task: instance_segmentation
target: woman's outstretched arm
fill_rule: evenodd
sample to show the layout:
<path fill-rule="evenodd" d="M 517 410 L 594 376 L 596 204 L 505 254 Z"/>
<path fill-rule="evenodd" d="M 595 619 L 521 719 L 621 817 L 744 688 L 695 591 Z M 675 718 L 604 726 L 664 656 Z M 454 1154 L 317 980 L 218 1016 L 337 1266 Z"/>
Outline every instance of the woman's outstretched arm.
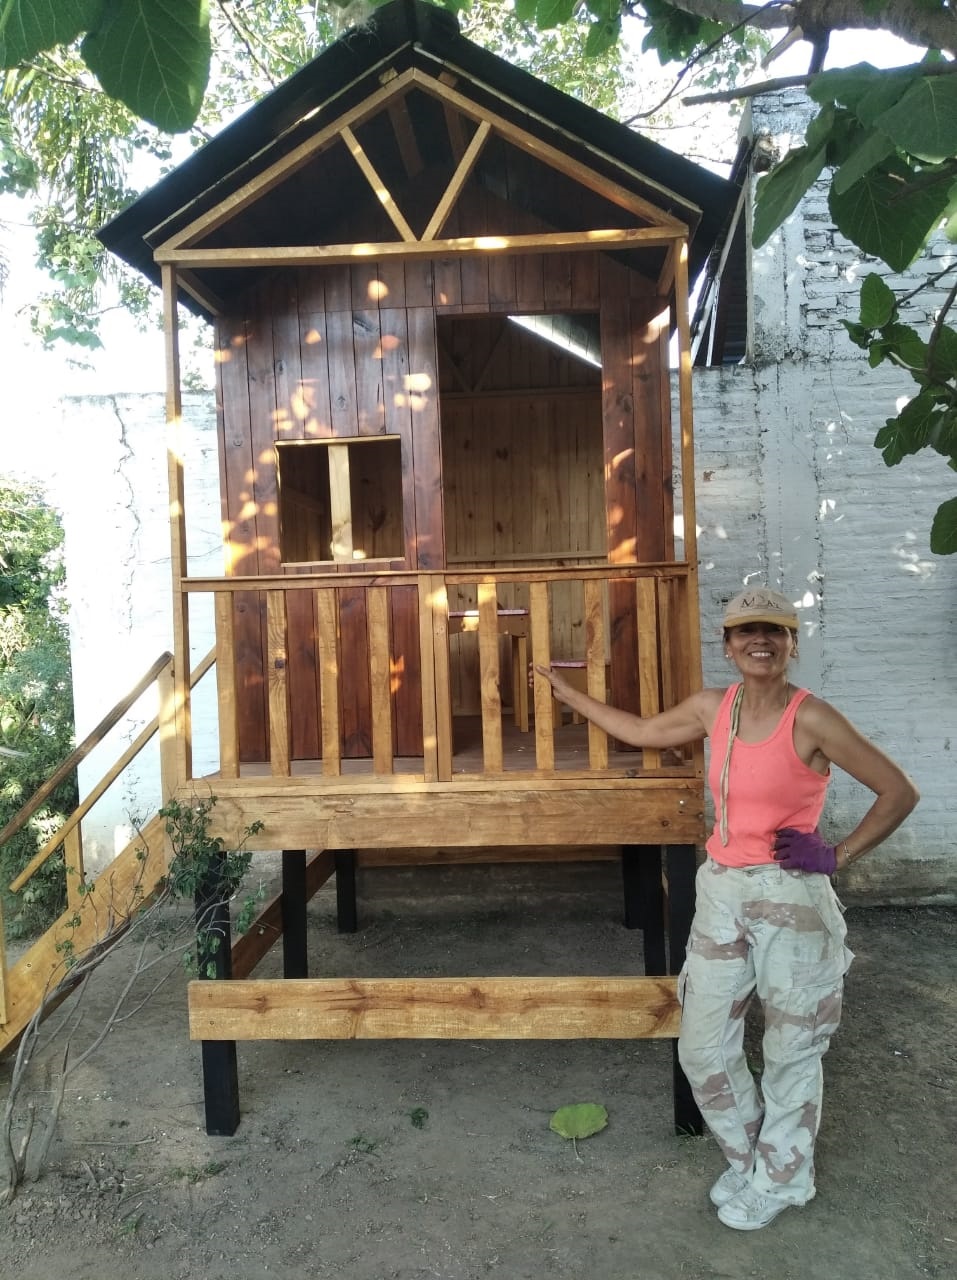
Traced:
<path fill-rule="evenodd" d="M 555 696 L 576 712 L 584 716 L 615 739 L 633 746 L 660 749 L 681 746 L 707 737 L 722 696 L 722 690 L 706 689 L 692 695 L 674 707 L 653 716 L 641 717 L 597 700 L 570 685 L 558 671 L 536 664 L 533 672 L 549 682 Z"/>

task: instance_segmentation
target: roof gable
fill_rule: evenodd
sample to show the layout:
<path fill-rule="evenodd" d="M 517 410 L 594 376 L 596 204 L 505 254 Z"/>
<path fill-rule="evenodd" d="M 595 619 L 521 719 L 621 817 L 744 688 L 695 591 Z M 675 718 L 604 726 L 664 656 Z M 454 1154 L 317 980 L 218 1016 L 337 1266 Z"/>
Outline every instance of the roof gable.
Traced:
<path fill-rule="evenodd" d="M 249 267 L 266 267 L 270 247 L 302 246 L 302 261 L 333 261 L 357 255 L 361 243 L 405 255 L 480 252 L 493 236 L 504 251 L 521 252 L 521 246 L 503 242 L 519 228 L 541 237 L 591 234 L 594 246 L 628 255 L 651 278 L 667 277 L 668 247 L 685 228 L 697 232 L 694 259 L 704 258 L 722 220 L 730 191 L 728 184 L 463 39 L 451 14 L 413 0 L 399 0 L 378 11 L 368 26 L 348 33 L 125 211 L 100 232 L 105 245 L 158 282 L 157 259 L 178 264 L 194 310 L 219 311 L 249 282 Z M 245 267 L 222 261 L 228 250 L 249 249 Z"/>

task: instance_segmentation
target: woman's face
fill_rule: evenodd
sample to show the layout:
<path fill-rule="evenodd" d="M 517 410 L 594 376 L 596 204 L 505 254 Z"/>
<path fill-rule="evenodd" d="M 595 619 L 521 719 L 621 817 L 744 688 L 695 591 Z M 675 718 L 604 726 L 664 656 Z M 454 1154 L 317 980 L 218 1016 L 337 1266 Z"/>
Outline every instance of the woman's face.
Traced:
<path fill-rule="evenodd" d="M 726 653 L 732 658 L 742 675 L 780 675 L 786 672 L 790 659 L 797 654 L 796 637 L 791 630 L 782 625 L 759 622 L 750 622 L 726 629 Z"/>

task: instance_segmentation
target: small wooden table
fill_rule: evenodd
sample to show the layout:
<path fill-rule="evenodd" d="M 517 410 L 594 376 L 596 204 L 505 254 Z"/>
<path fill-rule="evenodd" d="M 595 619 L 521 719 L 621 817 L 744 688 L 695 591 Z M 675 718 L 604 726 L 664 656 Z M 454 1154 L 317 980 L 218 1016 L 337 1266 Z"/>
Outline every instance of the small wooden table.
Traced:
<path fill-rule="evenodd" d="M 521 608 L 499 608 L 497 612 L 498 633 L 510 636 L 512 653 L 513 711 L 515 725 L 523 732 L 529 732 L 529 698 L 528 677 L 529 655 L 528 649 L 529 631 L 529 610 Z M 477 632 L 479 625 L 479 611 L 475 610 L 449 611 L 448 624 L 450 634 L 472 632 Z"/>

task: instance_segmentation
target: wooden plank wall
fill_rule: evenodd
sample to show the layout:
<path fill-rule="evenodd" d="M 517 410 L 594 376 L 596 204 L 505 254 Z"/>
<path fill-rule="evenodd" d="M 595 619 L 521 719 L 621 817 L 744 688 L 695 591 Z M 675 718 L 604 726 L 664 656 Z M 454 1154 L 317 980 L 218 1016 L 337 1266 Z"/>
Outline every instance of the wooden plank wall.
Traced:
<path fill-rule="evenodd" d="M 248 291 L 242 315 L 220 319 L 217 332 L 222 504 L 229 574 L 303 573 L 280 562 L 276 443 L 394 434 L 401 442 L 403 560 L 386 562 L 386 568 L 443 569 L 448 555 L 498 563 L 556 552 L 592 560 L 591 552 L 617 559 L 663 560 L 673 556 L 665 311 L 647 281 L 607 257 L 587 253 L 358 265 L 276 272 Z M 265 667 L 266 610 L 261 592 L 237 597 L 235 622 L 240 760 L 266 760 L 269 752 Z M 320 757 L 322 734 L 312 592 L 288 596 L 291 759 Z M 418 592 L 409 588 L 393 593 L 390 620 L 393 671 L 393 749 L 398 756 L 422 754 Z M 597 369 L 587 376 L 534 339 L 511 336 L 495 351 L 503 315 L 568 310 L 600 314 L 604 374 L 601 391 Z M 371 755 L 371 700 L 368 664 L 349 662 L 340 681 L 342 746 L 344 755 Z M 636 705 L 634 588 L 618 589 L 609 621 L 614 696 L 625 705 Z M 339 599 L 342 652 L 365 652 L 368 620 L 364 593 L 344 586 Z M 575 628 L 583 626 L 583 601 L 572 596 L 557 608 L 556 651 L 576 656 Z M 466 317 L 484 317 L 473 355 L 487 367 L 461 368 Z M 459 364 L 459 381 L 436 339 L 437 325 Z M 498 223 L 502 211 L 488 209 L 486 221 Z M 478 687 L 464 672 L 459 689 Z M 440 361 L 444 392 L 440 432 Z"/>

